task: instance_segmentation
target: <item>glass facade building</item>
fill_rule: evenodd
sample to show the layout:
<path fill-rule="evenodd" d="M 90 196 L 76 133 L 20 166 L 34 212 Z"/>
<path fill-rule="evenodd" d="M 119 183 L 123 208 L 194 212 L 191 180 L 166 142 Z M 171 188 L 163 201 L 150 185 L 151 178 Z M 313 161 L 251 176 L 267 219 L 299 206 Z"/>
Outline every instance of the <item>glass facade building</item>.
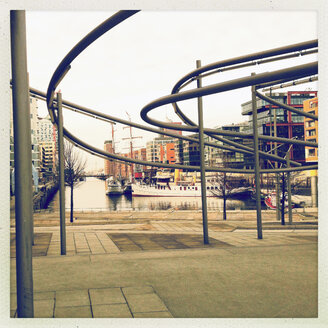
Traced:
<path fill-rule="evenodd" d="M 274 125 L 274 110 L 276 113 L 277 136 L 283 138 L 304 140 L 304 116 L 293 113 L 274 105 L 271 105 L 267 102 L 260 99 L 257 100 L 258 118 L 257 124 L 258 126 L 258 133 L 261 135 L 273 135 Z M 300 110 L 303 110 L 303 102 L 317 96 L 317 91 L 289 91 L 284 93 L 279 93 L 265 94 L 275 100 Z M 305 163 L 305 147 L 300 145 L 292 145 L 290 152 L 290 159 L 301 163 Z M 249 123 L 245 132 L 252 134 L 253 132 L 252 109 L 252 102 L 250 101 L 242 104 L 242 115 L 249 115 Z M 278 155 L 284 157 L 290 145 L 278 143 Z M 262 150 L 268 152 L 274 146 L 269 142 L 261 142 L 260 145 Z M 267 163 L 263 162 L 262 166 L 267 167 Z"/>

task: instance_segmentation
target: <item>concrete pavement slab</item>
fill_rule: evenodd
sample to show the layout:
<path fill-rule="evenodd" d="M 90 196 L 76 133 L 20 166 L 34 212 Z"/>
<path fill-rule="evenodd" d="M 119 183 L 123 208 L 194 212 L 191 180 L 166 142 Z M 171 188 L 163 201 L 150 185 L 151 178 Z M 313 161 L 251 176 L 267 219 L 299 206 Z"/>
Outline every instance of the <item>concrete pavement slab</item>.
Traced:
<path fill-rule="evenodd" d="M 146 294 L 132 294 L 126 295 L 126 298 L 130 308 L 133 314 L 139 312 L 169 311 L 165 305 L 159 297 L 154 293 L 148 293 Z"/>
<path fill-rule="evenodd" d="M 69 307 L 82 306 L 89 305 L 90 303 L 89 297 L 87 289 L 82 289 L 80 290 L 67 290 L 57 291 L 56 294 L 56 307 Z"/>
<path fill-rule="evenodd" d="M 55 311 L 55 318 L 92 318 L 92 315 L 90 306 L 61 307 L 56 306 Z"/>
<path fill-rule="evenodd" d="M 49 291 L 51 292 L 34 292 L 34 296 L 33 294 L 34 300 L 51 300 L 55 299 L 55 292 L 53 291 Z"/>
<path fill-rule="evenodd" d="M 108 305 L 110 304 L 102 305 L 94 305 L 92 306 L 93 316 L 95 318 L 132 318 L 132 315 L 126 303 L 122 304 L 114 304 Z"/>
<path fill-rule="evenodd" d="M 120 288 L 100 288 L 98 289 L 89 289 L 90 298 L 92 305 L 108 304 L 125 303 L 126 303 L 125 299 Z"/>
<path fill-rule="evenodd" d="M 157 311 L 155 312 L 144 312 L 134 313 L 134 318 L 173 318 L 173 317 L 170 312 L 166 311 L 160 311 L 162 312 Z"/>
<path fill-rule="evenodd" d="M 123 293 L 127 296 L 130 295 L 141 295 L 154 293 L 154 289 L 150 286 L 140 286 L 136 287 L 126 287 L 122 288 Z"/>
<path fill-rule="evenodd" d="M 54 316 L 55 300 L 53 299 L 44 299 L 40 300 L 34 300 L 34 317 L 37 318 L 53 318 Z"/>

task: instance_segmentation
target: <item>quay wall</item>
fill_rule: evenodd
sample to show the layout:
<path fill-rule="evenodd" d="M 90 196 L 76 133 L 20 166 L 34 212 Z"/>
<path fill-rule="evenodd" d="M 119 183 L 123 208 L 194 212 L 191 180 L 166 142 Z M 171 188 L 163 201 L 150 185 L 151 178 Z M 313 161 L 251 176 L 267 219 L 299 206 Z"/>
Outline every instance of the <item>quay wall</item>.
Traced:
<path fill-rule="evenodd" d="M 47 207 L 49 203 L 53 198 L 56 192 L 58 191 L 59 185 L 58 183 L 51 182 L 41 187 L 39 192 L 33 197 L 33 211 L 34 211 L 47 208 Z"/>

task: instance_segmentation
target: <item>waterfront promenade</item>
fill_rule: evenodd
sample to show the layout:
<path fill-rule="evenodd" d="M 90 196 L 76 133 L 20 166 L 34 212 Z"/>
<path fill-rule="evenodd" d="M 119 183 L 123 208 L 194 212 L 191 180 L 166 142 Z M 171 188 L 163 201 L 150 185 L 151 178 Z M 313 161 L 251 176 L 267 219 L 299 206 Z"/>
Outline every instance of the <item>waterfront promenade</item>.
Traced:
<path fill-rule="evenodd" d="M 256 211 L 228 211 L 228 221 L 222 221 L 222 213 L 209 212 L 209 245 L 203 245 L 201 213 L 192 211 L 75 213 L 75 220 L 70 224 L 67 212 L 67 256 L 60 256 L 59 212 L 43 212 L 34 214 L 35 244 L 33 248 L 34 294 L 35 317 L 78 318 L 286 318 L 315 318 L 318 314 L 317 212 L 312 208 L 293 213 L 293 224 L 282 226 L 276 221 L 274 212 L 263 210 L 263 240 L 257 240 Z M 11 317 L 16 316 L 15 274 L 14 219 L 11 224 Z"/>

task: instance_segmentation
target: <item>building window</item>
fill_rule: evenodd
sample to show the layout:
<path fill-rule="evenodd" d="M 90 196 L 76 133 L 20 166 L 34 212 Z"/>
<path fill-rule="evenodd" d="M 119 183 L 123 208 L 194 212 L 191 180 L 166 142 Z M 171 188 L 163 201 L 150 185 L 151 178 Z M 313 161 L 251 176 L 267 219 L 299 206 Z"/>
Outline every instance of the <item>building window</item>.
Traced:
<path fill-rule="evenodd" d="M 313 148 L 309 149 L 309 156 L 315 156 L 315 150 L 316 149 Z"/>
<path fill-rule="evenodd" d="M 305 126 L 306 128 L 313 127 L 315 126 L 315 122 L 312 120 L 310 121 L 306 121 Z"/>
<path fill-rule="evenodd" d="M 312 130 L 307 130 L 306 133 L 307 138 L 308 137 L 315 136 L 316 134 L 316 130 L 314 129 Z"/>

